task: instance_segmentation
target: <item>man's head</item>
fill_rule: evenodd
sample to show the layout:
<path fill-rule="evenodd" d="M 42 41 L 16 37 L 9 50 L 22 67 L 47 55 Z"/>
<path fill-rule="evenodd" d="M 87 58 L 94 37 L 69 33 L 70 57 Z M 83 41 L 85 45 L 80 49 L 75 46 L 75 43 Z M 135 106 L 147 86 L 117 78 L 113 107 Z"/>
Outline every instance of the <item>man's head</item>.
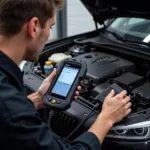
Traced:
<path fill-rule="evenodd" d="M 63 1 L 64 0 L 0 0 L 0 36 L 6 37 L 10 39 L 14 37 L 19 35 L 23 35 L 24 37 L 24 41 L 26 45 L 24 53 L 24 57 L 23 59 L 30 61 L 36 61 L 38 58 L 39 53 L 40 53 L 44 46 L 49 36 L 49 31 L 55 22 L 54 19 L 56 13 L 56 9 L 62 5 Z"/>

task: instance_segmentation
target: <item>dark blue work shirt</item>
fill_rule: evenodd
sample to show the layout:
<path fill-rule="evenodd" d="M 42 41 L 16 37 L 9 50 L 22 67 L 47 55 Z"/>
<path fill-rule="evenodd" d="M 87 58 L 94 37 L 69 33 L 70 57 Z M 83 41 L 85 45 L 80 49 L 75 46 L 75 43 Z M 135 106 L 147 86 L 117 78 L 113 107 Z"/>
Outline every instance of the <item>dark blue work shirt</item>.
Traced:
<path fill-rule="evenodd" d="M 23 77 L 21 71 L 17 65 L 3 53 L 0 50 L 0 150 L 12 150 L 10 149 L 18 150 L 101 150 L 100 144 L 97 137 L 93 133 L 85 132 L 72 143 L 71 147 L 67 148 L 64 144 L 58 141 L 52 134 L 49 129 L 47 125 L 43 123 L 34 107 L 33 103 L 28 99 L 25 93 L 23 85 Z"/>

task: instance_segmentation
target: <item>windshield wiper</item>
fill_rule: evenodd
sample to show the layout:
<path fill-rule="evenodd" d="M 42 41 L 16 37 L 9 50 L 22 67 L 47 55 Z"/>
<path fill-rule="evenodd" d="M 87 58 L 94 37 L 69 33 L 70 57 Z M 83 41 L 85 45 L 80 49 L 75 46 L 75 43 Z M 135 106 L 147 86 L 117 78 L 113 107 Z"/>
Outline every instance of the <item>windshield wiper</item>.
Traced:
<path fill-rule="evenodd" d="M 107 30 L 103 31 L 112 35 L 118 40 L 122 42 L 123 44 L 127 44 L 131 46 L 136 46 L 147 47 L 145 48 L 149 47 L 148 48 L 150 47 L 150 43 L 147 43 L 140 41 L 128 40 L 124 38 L 120 35 L 115 32 L 109 31 Z"/>
<path fill-rule="evenodd" d="M 149 47 L 148 48 L 150 47 L 150 43 L 147 43 L 139 41 L 129 40 L 125 40 L 124 43 L 127 44 L 138 46 L 147 47 L 145 48 Z"/>
<path fill-rule="evenodd" d="M 122 42 L 126 41 L 125 40 L 124 38 L 115 32 L 110 31 L 108 30 L 104 30 L 105 33 L 108 33 L 114 36 L 116 39 L 121 41 Z"/>

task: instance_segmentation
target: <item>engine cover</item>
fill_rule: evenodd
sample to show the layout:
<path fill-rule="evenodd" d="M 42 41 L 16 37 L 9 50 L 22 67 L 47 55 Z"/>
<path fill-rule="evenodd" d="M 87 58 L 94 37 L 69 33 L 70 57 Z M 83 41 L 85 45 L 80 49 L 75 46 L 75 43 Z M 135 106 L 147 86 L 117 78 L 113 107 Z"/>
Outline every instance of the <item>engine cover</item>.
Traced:
<path fill-rule="evenodd" d="M 87 70 L 86 77 L 93 80 L 93 82 L 96 82 L 103 81 L 108 78 L 118 76 L 126 72 L 135 72 L 135 67 L 134 63 L 133 63 L 122 58 L 107 54 L 98 52 L 90 52 L 73 58 L 79 60 L 84 60 L 86 62 L 87 66 Z"/>

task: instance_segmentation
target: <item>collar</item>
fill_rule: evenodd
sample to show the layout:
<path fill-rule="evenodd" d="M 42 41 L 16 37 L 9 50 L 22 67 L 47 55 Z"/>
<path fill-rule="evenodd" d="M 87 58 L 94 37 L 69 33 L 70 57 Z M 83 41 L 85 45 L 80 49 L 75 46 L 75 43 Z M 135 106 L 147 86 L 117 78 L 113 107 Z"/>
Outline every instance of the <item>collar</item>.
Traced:
<path fill-rule="evenodd" d="M 15 80 L 21 83 L 23 83 L 23 74 L 20 69 L 18 65 L 5 54 L 1 51 L 0 52 L 0 68 L 2 69 L 10 75 L 15 79 L 17 79 Z"/>

